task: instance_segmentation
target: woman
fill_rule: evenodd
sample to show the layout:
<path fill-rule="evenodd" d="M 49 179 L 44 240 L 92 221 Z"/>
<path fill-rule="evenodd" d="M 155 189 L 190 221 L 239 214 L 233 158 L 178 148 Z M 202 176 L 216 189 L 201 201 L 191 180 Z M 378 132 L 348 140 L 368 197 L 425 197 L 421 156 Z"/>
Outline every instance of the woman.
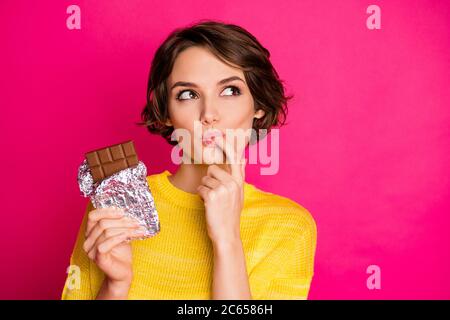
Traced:
<path fill-rule="evenodd" d="M 142 233 L 133 221 L 125 217 L 120 209 L 108 208 L 94 210 L 90 202 L 83 220 L 71 259 L 71 264 L 79 267 L 79 286 L 69 286 L 67 281 L 62 294 L 62 299 L 307 299 L 312 278 L 316 243 L 316 226 L 313 218 L 305 208 L 290 199 L 261 190 L 245 182 L 245 147 L 262 139 L 259 129 L 266 129 L 284 123 L 289 97 L 285 97 L 282 83 L 269 60 L 269 52 L 250 34 L 239 26 L 212 21 L 203 21 L 186 28 L 174 31 L 157 50 L 150 71 L 146 105 L 142 113 L 143 122 L 152 133 L 161 134 L 170 144 L 182 146 L 184 160 L 173 175 L 167 170 L 147 177 L 150 189 L 154 197 L 161 225 L 161 232 L 153 238 L 129 242 Z M 229 139 L 228 131 L 244 132 L 244 145 Z M 179 131 L 186 133 L 193 139 L 186 139 Z"/>

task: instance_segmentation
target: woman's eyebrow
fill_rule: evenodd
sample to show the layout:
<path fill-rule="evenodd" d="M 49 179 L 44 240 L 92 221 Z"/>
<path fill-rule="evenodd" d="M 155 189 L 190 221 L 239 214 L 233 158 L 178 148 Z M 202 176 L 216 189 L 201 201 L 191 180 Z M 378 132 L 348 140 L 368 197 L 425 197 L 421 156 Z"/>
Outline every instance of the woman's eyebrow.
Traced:
<path fill-rule="evenodd" d="M 198 85 L 194 83 L 190 82 L 181 81 L 177 81 L 170 89 L 170 91 L 174 89 L 174 88 L 178 86 L 189 87 L 193 87 L 198 88 Z M 220 80 L 217 84 L 217 86 L 219 86 L 232 81 L 237 80 L 241 81 L 245 83 L 246 82 L 239 77 L 237 76 L 233 76 Z"/>

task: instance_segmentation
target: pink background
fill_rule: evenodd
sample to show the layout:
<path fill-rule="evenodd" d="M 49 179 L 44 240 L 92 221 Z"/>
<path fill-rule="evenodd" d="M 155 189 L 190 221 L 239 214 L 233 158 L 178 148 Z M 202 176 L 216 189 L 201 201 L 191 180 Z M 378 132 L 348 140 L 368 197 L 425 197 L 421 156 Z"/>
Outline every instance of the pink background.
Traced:
<path fill-rule="evenodd" d="M 310 294 L 310 299 L 335 299 L 450 298 L 449 171 L 449 71 L 450 7 L 446 1 L 265 1 L 19 1 L 2 1 L 0 5 L 1 59 L 1 89 L 2 201 L 0 284 L 0 299 L 59 299 L 66 275 L 65 271 L 87 200 L 80 196 L 76 180 L 76 171 L 86 150 L 132 138 L 150 174 L 175 168 L 170 161 L 171 145 L 135 125 L 145 100 L 148 71 L 154 51 L 171 30 L 203 18 L 219 19 L 241 25 L 252 33 L 271 51 L 273 63 L 295 99 L 290 103 L 289 124 L 281 129 L 280 171 L 275 176 L 259 176 L 259 165 L 248 165 L 248 181 L 260 188 L 292 198 L 310 211 L 317 222 L 318 234 L 315 275 Z M 68 30 L 66 26 L 66 7 L 75 3 L 81 7 L 81 30 Z M 371 3 L 381 6 L 381 31 L 366 28 L 366 9 Z M 381 290 L 368 290 L 366 269 L 371 263 L 381 267 Z"/>

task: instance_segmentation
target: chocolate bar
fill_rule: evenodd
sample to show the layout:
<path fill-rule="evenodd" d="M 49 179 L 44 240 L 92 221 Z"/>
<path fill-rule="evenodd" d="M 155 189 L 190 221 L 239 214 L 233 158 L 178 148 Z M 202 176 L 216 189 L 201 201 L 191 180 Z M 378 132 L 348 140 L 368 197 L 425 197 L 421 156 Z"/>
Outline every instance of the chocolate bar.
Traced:
<path fill-rule="evenodd" d="M 123 209 L 126 215 L 135 219 L 146 229 L 146 233 L 140 239 L 151 237 L 159 233 L 160 229 L 160 223 L 154 199 L 147 181 L 147 169 L 145 165 L 142 161 L 138 161 L 137 165 L 126 168 L 110 176 L 101 179 L 99 183 L 95 183 L 91 173 L 87 159 L 84 159 L 78 170 L 78 182 L 81 194 L 89 198 L 94 208 L 116 207 Z M 94 159 L 93 163 L 104 169 L 104 165 L 100 159 L 107 159 L 106 163 L 112 162 L 122 154 L 127 164 L 129 164 L 128 159 L 136 155 L 132 142 L 127 142 L 87 153 L 90 159 Z"/>
<path fill-rule="evenodd" d="M 94 183 L 104 179 L 124 169 L 138 165 L 139 161 L 134 146 L 133 141 L 130 140 L 122 143 L 91 151 L 85 154 L 85 155 Z"/>

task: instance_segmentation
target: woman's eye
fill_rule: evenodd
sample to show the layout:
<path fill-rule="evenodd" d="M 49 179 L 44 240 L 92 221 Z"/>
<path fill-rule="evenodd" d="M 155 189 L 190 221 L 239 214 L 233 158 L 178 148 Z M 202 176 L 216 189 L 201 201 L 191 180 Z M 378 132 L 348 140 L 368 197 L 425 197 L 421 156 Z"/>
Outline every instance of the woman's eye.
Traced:
<path fill-rule="evenodd" d="M 176 99 L 179 100 L 190 100 L 191 98 L 195 99 L 196 98 L 196 94 L 191 90 L 182 90 L 176 95 Z M 222 95 L 226 96 L 237 96 L 241 94 L 241 92 L 239 88 L 235 86 L 230 86 L 226 88 L 225 89 L 223 92 L 227 93 Z"/>
<path fill-rule="evenodd" d="M 223 91 L 226 92 L 237 92 L 237 94 L 232 94 L 234 93 L 228 94 L 225 95 L 240 95 L 241 91 L 240 93 L 240 89 L 234 86 L 230 86 L 228 87 Z M 231 89 L 233 90 L 230 90 Z"/>
<path fill-rule="evenodd" d="M 181 100 L 189 100 L 191 96 L 189 95 L 194 92 L 190 91 L 192 90 L 184 90 L 180 92 L 177 95 L 176 99 Z M 195 97 L 195 94 L 194 95 Z"/>

